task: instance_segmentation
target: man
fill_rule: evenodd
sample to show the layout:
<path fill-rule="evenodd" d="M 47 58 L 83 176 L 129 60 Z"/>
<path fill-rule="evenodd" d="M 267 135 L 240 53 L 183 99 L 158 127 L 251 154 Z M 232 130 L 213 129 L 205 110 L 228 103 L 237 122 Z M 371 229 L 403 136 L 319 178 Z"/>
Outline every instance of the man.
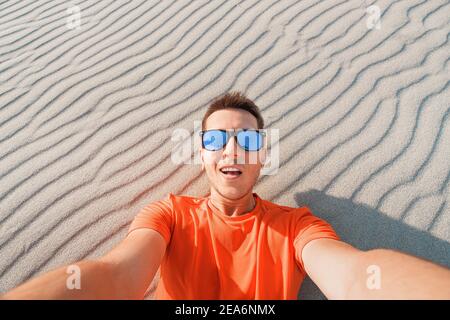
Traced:
<path fill-rule="evenodd" d="M 427 261 L 402 253 L 384 249 L 361 251 L 340 240 L 328 223 L 314 216 L 307 207 L 292 208 L 275 204 L 260 198 L 253 190 L 265 160 L 266 138 L 263 133 L 264 122 L 257 105 L 237 91 L 219 97 L 209 106 L 202 123 L 202 148 L 200 152 L 202 164 L 210 183 L 210 196 L 199 198 L 169 194 L 167 198 L 149 204 L 139 212 L 132 223 L 124 240 L 106 255 L 96 260 L 81 261 L 75 264 L 80 268 L 81 285 L 79 290 L 69 290 L 66 285 L 67 268 L 63 267 L 31 280 L 2 296 L 7 299 L 79 299 L 141 299 L 161 264 L 161 277 L 156 292 L 156 298 L 163 299 L 295 299 L 304 277 L 308 275 L 329 299 L 423 299 L 450 299 L 450 270 Z M 370 280 L 368 270 L 377 271 L 371 276 L 379 278 Z"/>

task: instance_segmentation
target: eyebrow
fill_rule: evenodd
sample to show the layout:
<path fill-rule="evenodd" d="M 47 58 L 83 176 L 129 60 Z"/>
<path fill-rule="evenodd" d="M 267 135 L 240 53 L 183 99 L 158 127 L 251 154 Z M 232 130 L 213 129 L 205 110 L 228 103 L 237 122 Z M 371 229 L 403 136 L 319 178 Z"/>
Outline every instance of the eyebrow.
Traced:
<path fill-rule="evenodd" d="M 260 130 L 262 129 L 254 128 L 208 128 L 210 129 L 205 129 L 205 131 L 212 130 Z"/>

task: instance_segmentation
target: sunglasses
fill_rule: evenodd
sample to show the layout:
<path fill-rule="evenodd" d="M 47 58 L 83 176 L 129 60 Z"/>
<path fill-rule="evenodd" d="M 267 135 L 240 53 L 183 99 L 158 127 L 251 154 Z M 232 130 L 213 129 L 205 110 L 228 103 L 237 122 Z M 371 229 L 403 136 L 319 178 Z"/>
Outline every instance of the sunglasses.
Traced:
<path fill-rule="evenodd" d="M 264 137 L 266 134 L 263 130 L 247 129 L 236 129 L 230 130 L 214 129 L 209 130 L 200 131 L 200 135 L 202 138 L 202 148 L 203 148 L 209 151 L 216 151 L 220 150 L 224 148 L 228 142 L 230 138 L 236 136 L 237 142 L 242 149 L 246 151 L 259 151 L 263 147 Z"/>

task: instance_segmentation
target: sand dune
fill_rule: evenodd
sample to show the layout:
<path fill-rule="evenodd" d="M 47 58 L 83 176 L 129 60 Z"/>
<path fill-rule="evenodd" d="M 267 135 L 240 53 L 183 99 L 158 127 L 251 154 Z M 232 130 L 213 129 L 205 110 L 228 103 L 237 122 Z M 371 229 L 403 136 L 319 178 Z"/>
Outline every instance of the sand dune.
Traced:
<path fill-rule="evenodd" d="M 309 205 L 316 215 L 326 218 L 344 239 L 360 248 L 389 247 L 401 250 L 450 266 L 450 64 L 450 2 L 446 0 L 371 1 L 349 0 L 146 1 L 142 0 L 105 1 L 11 0 L 0 3 L 0 293 L 34 276 L 58 266 L 105 253 L 123 238 L 132 219 L 146 203 L 164 198 L 168 193 L 206 196 L 209 184 L 197 164 L 174 164 L 171 157 L 175 143 L 170 138 L 175 128 L 183 128 L 193 132 L 195 121 L 199 121 L 212 98 L 226 91 L 237 90 L 244 92 L 261 107 L 268 129 L 279 129 L 280 166 L 276 175 L 263 175 L 254 190 L 263 198 L 289 206 Z M 299 298 L 323 298 L 308 281 L 300 293 Z M 372 12 L 365 11 L 373 4 L 380 9 L 380 29 L 374 27 Z"/>

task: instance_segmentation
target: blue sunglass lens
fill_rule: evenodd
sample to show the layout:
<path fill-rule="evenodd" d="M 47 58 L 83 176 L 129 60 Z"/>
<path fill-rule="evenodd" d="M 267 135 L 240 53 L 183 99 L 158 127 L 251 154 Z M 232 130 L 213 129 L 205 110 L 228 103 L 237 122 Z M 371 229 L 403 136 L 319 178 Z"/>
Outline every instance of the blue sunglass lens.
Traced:
<path fill-rule="evenodd" d="M 225 132 L 218 130 L 211 130 L 209 131 L 205 131 L 202 138 L 203 140 L 203 147 L 207 150 L 212 151 L 216 151 L 222 149 L 226 142 L 226 132 Z"/>
<path fill-rule="evenodd" d="M 263 144 L 263 138 L 261 133 L 257 131 L 242 131 L 238 133 L 237 138 L 239 144 L 244 150 L 249 151 L 256 151 L 260 150 Z"/>

